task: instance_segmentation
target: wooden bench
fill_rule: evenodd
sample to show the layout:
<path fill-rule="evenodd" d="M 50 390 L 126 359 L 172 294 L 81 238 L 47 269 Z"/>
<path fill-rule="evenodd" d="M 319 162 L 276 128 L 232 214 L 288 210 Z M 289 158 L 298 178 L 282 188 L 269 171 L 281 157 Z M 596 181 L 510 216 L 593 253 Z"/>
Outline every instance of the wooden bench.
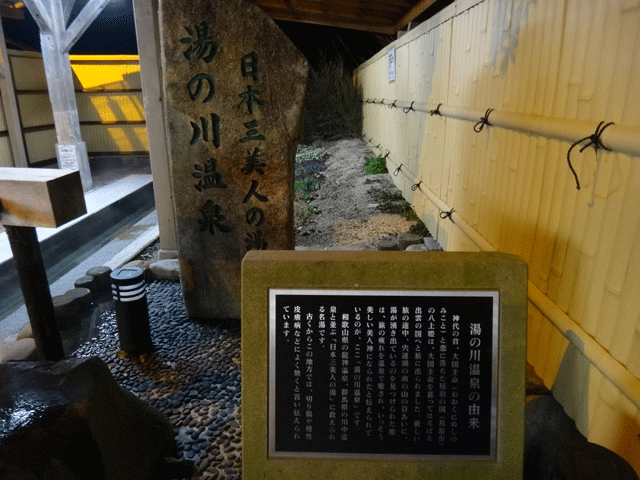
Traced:
<path fill-rule="evenodd" d="M 62 343 L 56 320 L 51 296 L 43 260 L 37 238 L 36 227 L 45 227 L 56 228 L 86 213 L 86 207 L 80 175 L 77 170 L 42 169 L 36 168 L 0 168 L 0 222 L 6 229 L 18 274 L 37 349 L 42 358 L 48 360 L 59 360 L 64 358 Z"/>

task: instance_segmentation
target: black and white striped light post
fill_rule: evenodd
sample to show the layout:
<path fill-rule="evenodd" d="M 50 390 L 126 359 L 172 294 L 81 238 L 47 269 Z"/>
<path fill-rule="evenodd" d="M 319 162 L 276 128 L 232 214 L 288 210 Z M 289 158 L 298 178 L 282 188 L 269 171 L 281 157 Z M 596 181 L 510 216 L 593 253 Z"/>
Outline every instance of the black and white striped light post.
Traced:
<path fill-rule="evenodd" d="M 138 267 L 125 267 L 114 270 L 111 274 L 112 291 L 114 300 L 120 344 L 120 348 L 131 355 L 140 355 L 152 352 L 154 349 L 151 338 L 146 295 L 146 283 L 144 277 L 144 271 Z"/>

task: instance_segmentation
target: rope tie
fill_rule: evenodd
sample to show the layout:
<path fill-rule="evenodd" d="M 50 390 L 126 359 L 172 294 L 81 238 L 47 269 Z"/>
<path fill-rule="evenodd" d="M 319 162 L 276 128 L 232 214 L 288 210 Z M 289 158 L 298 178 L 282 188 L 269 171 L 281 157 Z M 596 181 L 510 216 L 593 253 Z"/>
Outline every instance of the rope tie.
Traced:
<path fill-rule="evenodd" d="M 447 212 L 445 211 L 440 212 L 440 218 L 444 220 L 444 219 L 448 218 L 453 222 L 452 218 L 451 217 L 452 215 L 455 211 L 456 210 L 452 208 L 451 210 Z"/>
<path fill-rule="evenodd" d="M 385 99 L 381 99 L 380 102 L 377 103 L 380 105 L 385 105 L 384 100 Z"/>
<path fill-rule="evenodd" d="M 412 191 L 417 191 L 415 190 L 420 189 L 420 184 L 421 186 L 422 181 L 420 181 L 417 183 L 412 185 L 411 188 Z"/>
<path fill-rule="evenodd" d="M 599 149 L 603 149 L 608 151 L 612 150 L 603 145 L 600 137 L 606 128 L 615 123 L 613 122 L 606 123 L 602 120 L 596 128 L 595 133 L 579 140 L 572 144 L 567 153 L 567 159 L 569 167 L 576 181 L 576 186 L 577 190 L 580 190 L 580 182 L 577 174 L 571 163 L 570 155 L 574 147 L 586 140 L 590 141 L 582 147 L 579 151 L 581 153 L 588 147 L 593 147 L 596 153 L 596 161 L 599 162 L 597 157 Z"/>
<path fill-rule="evenodd" d="M 408 107 L 403 108 L 403 112 L 406 114 L 407 114 L 411 111 L 415 111 L 413 107 L 413 105 L 415 102 L 416 101 L 412 101 L 410 106 Z"/>
<path fill-rule="evenodd" d="M 389 108 L 399 108 L 396 105 L 397 99 L 393 101 L 393 103 L 388 105 Z"/>
<path fill-rule="evenodd" d="M 397 176 L 401 171 L 403 165 L 401 163 L 400 165 L 393 173 L 394 176 Z"/>
<path fill-rule="evenodd" d="M 443 103 L 439 103 L 436 108 L 437 109 L 431 110 L 429 112 L 431 116 L 435 115 L 442 116 L 439 110 L 442 104 Z"/>
<path fill-rule="evenodd" d="M 489 117 L 490 113 L 495 109 L 489 108 L 485 113 L 484 117 L 481 118 L 479 122 L 477 122 L 474 126 L 474 130 L 476 133 L 480 133 L 485 125 L 490 126 Z"/>
<path fill-rule="evenodd" d="M 372 148 L 380 149 L 380 144 L 376 145 L 378 146 L 376 146 Z"/>

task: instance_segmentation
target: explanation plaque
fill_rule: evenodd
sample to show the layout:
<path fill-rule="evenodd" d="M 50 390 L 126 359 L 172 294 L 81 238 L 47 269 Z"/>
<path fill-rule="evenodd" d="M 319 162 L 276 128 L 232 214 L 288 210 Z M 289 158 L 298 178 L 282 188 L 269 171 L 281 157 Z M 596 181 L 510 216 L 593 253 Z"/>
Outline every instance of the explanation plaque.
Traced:
<path fill-rule="evenodd" d="M 390 478 L 454 480 L 465 479 L 499 480 L 523 478 L 525 365 L 527 313 L 527 263 L 512 255 L 492 252 L 432 252 L 284 251 L 248 251 L 242 266 L 242 480 L 386 480 Z"/>
<path fill-rule="evenodd" d="M 270 457 L 374 458 L 419 457 L 425 460 L 449 457 L 472 460 L 496 460 L 496 408 L 499 313 L 499 293 L 495 291 L 435 291 L 272 289 L 269 293 L 269 452 Z"/>

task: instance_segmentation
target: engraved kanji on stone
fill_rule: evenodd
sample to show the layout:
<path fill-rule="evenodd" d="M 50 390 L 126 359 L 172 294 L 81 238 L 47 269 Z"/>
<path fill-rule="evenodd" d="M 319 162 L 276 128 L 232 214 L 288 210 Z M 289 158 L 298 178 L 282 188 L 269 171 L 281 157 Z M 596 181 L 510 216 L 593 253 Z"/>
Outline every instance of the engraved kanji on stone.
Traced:
<path fill-rule="evenodd" d="M 217 41 L 213 37 L 208 35 L 209 27 L 208 22 L 204 21 L 201 24 L 194 27 L 185 27 L 185 29 L 189 35 L 189 37 L 185 37 L 180 40 L 181 43 L 188 45 L 188 48 L 183 53 L 188 60 L 197 59 L 201 59 L 208 63 L 212 61 L 218 51 L 219 45 Z"/>
<path fill-rule="evenodd" d="M 257 227 L 261 226 L 264 223 L 265 215 L 264 211 L 258 207 L 253 207 L 246 212 L 246 218 L 247 224 L 251 225 L 255 225 Z"/>
<path fill-rule="evenodd" d="M 254 103 L 258 105 L 264 105 L 264 101 L 262 101 L 259 97 L 261 94 L 260 90 L 255 89 L 249 84 L 246 91 L 238 95 L 243 99 L 238 105 L 238 109 L 244 104 L 246 104 L 248 109 L 249 113 L 253 113 L 253 107 Z"/>
<path fill-rule="evenodd" d="M 248 130 L 245 137 L 241 138 L 240 142 L 244 143 L 250 141 L 265 140 L 264 135 L 260 134 L 257 128 L 259 126 L 259 122 L 257 120 L 253 120 L 246 123 L 243 122 L 243 124 Z"/>
<path fill-rule="evenodd" d="M 210 188 L 225 188 L 228 186 L 222 182 L 222 174 L 217 171 L 217 161 L 214 157 L 205 163 L 204 167 L 198 163 L 193 167 L 197 170 L 191 174 L 195 179 L 200 179 L 199 183 L 194 186 L 199 191 Z"/>
<path fill-rule="evenodd" d="M 259 57 L 256 52 L 252 52 L 242 57 L 241 64 L 241 68 L 242 76 L 246 78 L 253 78 L 254 80 L 258 80 L 259 72 Z"/>
<path fill-rule="evenodd" d="M 215 92 L 215 83 L 213 78 L 209 74 L 203 73 L 199 73 L 192 78 L 187 85 L 187 89 L 189 94 L 190 99 L 194 101 L 198 99 L 202 91 L 204 81 L 208 83 L 209 92 L 202 102 L 202 103 L 206 103 L 210 101 L 214 96 Z"/>
<path fill-rule="evenodd" d="M 227 219 L 221 213 L 221 207 L 209 199 L 205 203 L 200 209 L 200 211 L 204 218 L 198 221 L 200 227 L 200 231 L 204 231 L 208 230 L 210 234 L 214 235 L 216 226 L 221 232 L 231 232 L 231 227 L 226 224 Z"/>
<path fill-rule="evenodd" d="M 254 148 L 253 152 L 247 149 L 246 166 L 240 170 L 246 175 L 248 175 L 254 171 L 262 175 L 264 174 L 264 168 L 266 164 L 260 161 L 260 148 Z"/>
<path fill-rule="evenodd" d="M 189 144 L 191 145 L 195 144 L 202 136 L 203 141 L 208 142 L 211 137 L 213 145 L 218 149 L 220 146 L 220 118 L 217 114 L 213 113 L 211 115 L 211 134 L 210 136 L 209 121 L 205 118 L 200 116 L 201 126 L 192 121 L 190 123 L 193 129 L 193 134 Z"/>
<path fill-rule="evenodd" d="M 268 244 L 264 238 L 262 232 L 258 230 L 253 233 L 248 233 L 246 238 L 244 239 L 246 248 L 248 250 L 264 250 L 268 248 Z"/>
<path fill-rule="evenodd" d="M 259 184 L 260 183 L 256 180 L 252 180 L 250 189 L 249 191 L 243 200 L 243 203 L 247 203 L 252 196 L 254 196 L 261 202 L 268 202 L 268 200 L 267 196 L 261 194 L 256 191 Z"/>

